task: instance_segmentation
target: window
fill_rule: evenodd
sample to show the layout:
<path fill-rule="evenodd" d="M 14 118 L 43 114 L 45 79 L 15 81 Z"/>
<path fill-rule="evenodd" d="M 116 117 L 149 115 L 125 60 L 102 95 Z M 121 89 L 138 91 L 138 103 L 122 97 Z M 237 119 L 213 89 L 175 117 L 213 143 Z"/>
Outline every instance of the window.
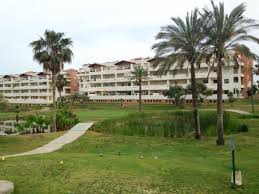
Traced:
<path fill-rule="evenodd" d="M 234 68 L 234 74 L 238 74 L 238 68 Z"/>
<path fill-rule="evenodd" d="M 239 79 L 238 81 L 238 77 L 234 77 L 233 79 L 234 83 L 238 83 Z"/>
<path fill-rule="evenodd" d="M 233 90 L 234 95 L 235 94 L 239 94 L 239 89 L 235 88 Z"/>
<path fill-rule="evenodd" d="M 204 79 L 203 82 L 204 84 L 208 83 L 208 79 Z"/>
<path fill-rule="evenodd" d="M 213 80 L 213 83 L 217 83 L 217 80 Z"/>
<path fill-rule="evenodd" d="M 224 79 L 224 83 L 229 83 L 229 79 Z"/>

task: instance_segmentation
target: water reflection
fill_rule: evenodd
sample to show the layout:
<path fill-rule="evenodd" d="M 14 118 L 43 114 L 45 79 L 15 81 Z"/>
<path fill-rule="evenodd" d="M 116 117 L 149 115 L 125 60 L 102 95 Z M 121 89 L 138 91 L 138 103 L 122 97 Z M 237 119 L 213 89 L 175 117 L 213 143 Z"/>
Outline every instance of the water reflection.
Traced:
<path fill-rule="evenodd" d="M 19 135 L 19 131 L 16 127 L 17 122 L 14 120 L 9 120 L 5 121 L 0 121 L 0 135 L 16 134 L 18 133 Z M 20 121 L 20 123 L 24 123 L 24 121 Z"/>
<path fill-rule="evenodd" d="M 35 125 L 33 122 L 28 125 L 28 122 L 21 120 L 19 120 L 18 124 L 16 120 L 8 120 L 4 121 L 0 121 L 0 135 L 14 135 L 27 134 L 34 133 L 47 132 L 49 131 L 48 126 L 44 126 L 44 125 L 40 127 L 40 131 L 38 126 L 35 122 Z"/>

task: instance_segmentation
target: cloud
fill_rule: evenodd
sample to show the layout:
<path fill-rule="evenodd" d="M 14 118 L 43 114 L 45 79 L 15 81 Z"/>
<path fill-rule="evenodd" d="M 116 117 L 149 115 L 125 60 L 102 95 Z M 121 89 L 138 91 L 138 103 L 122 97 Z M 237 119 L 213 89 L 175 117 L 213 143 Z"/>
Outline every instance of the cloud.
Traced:
<path fill-rule="evenodd" d="M 78 67 L 82 64 L 95 61 L 100 62 L 132 58 L 137 57 L 154 55 L 150 48 L 154 40 L 155 34 L 159 31 L 160 27 L 169 23 L 172 16 L 178 16 L 183 17 L 187 11 L 191 11 L 195 7 L 202 7 L 211 3 L 207 0 L 180 0 L 182 1 L 168 0 L 111 0 L 107 1 L 103 0 L 36 0 L 25 0 L 21 1 L 15 0 L 2 0 L 0 10 L 0 24 L 2 27 L 0 33 L 1 42 L 0 47 L 0 57 L 1 69 L 0 74 L 21 72 L 29 70 L 40 70 L 40 66 L 36 62 L 32 60 L 32 54 L 31 49 L 28 44 L 42 35 L 45 29 L 53 29 L 57 31 L 65 32 L 67 36 L 72 38 L 74 42 L 74 52 L 75 54 L 73 62 L 69 67 Z M 247 15 L 252 18 L 259 19 L 257 9 L 259 2 L 252 0 L 247 0 Z M 244 1 L 242 0 L 225 0 L 226 7 L 230 9 L 234 6 Z M 259 52 L 257 45 L 252 45 L 253 50 Z"/>

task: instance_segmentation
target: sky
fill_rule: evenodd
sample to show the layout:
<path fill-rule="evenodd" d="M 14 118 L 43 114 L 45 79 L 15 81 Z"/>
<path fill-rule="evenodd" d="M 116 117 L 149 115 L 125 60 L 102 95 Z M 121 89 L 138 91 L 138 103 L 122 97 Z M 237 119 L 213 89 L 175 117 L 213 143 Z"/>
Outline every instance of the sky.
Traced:
<path fill-rule="evenodd" d="M 21 0 L 0 0 L 0 24 L 1 28 L 0 33 L 0 74 L 5 74 L 20 73 L 28 71 L 41 71 L 41 66 L 33 60 L 32 50 L 29 43 L 39 38 L 44 32 L 47 29 L 65 33 L 66 37 L 70 37 L 73 41 L 73 48 L 74 56 L 71 64 L 66 64 L 64 68 L 78 68 L 83 64 L 97 62 L 105 62 L 117 60 L 123 60 L 139 57 L 153 57 L 154 53 L 151 48 L 155 41 L 155 36 L 159 31 L 161 26 L 171 24 L 170 17 L 184 17 L 186 13 L 194 8 L 210 7 L 210 0 Z M 258 10 L 259 4 L 259 0 L 225 0 L 224 2 L 227 9 L 230 10 L 235 6 L 243 2 L 247 4 L 247 9 L 246 16 L 255 19 L 259 21 L 259 14 Z M 259 46 L 252 44 L 251 49 L 259 54 Z"/>

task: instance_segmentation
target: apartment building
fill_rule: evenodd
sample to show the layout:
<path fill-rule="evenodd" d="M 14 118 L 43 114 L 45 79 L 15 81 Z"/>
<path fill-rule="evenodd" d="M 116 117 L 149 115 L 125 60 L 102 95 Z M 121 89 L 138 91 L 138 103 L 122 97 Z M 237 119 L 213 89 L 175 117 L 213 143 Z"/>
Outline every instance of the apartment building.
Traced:
<path fill-rule="evenodd" d="M 79 91 L 79 88 L 77 76 L 77 70 L 73 69 L 68 69 L 63 71 L 59 74 L 62 74 L 67 81 L 68 85 L 63 88 L 62 96 L 65 96 L 73 94 Z"/>
<path fill-rule="evenodd" d="M 4 97 L 9 103 L 22 104 L 48 104 L 52 103 L 53 95 L 52 97 L 51 74 L 47 72 L 27 72 L 22 74 L 6 75 L 0 76 L 0 93 L 2 93 Z M 62 96 L 69 95 L 77 90 L 77 88 L 73 86 L 77 84 L 76 70 L 66 70 L 61 72 L 67 80 L 69 84 L 63 89 Z"/>
<path fill-rule="evenodd" d="M 79 70 L 77 75 L 79 83 L 79 92 L 89 95 L 91 102 L 116 102 L 123 100 L 124 102 L 133 103 L 138 101 L 138 92 L 139 88 L 137 83 L 133 80 L 130 79 L 134 66 L 140 65 L 148 70 L 148 79 L 144 80 L 142 85 L 142 99 L 144 103 L 171 103 L 171 100 L 163 95 L 165 91 L 169 89 L 170 86 L 176 85 L 180 85 L 184 87 L 191 83 L 190 69 L 187 63 L 182 67 L 178 67 L 175 63 L 168 73 L 162 76 L 157 76 L 156 73 L 158 69 L 153 67 L 154 58 L 136 58 L 131 60 L 126 60 L 104 63 L 85 64 Z M 223 99 L 227 99 L 227 94 L 230 90 L 236 95 L 238 95 L 236 91 L 240 91 L 240 97 L 244 97 L 246 93 L 245 91 L 251 82 L 251 75 L 249 78 L 249 71 L 247 70 L 252 63 L 252 61 L 247 59 L 245 60 L 240 55 L 240 62 L 238 66 L 231 64 L 225 66 L 223 70 L 223 86 L 224 92 Z M 196 69 L 196 75 L 197 81 L 200 81 L 206 84 L 208 88 L 213 89 L 214 94 L 206 99 L 214 102 L 216 100 L 217 84 L 216 68 L 203 63 L 200 67 Z M 186 100 L 191 102 L 191 96 L 187 95 Z"/>

